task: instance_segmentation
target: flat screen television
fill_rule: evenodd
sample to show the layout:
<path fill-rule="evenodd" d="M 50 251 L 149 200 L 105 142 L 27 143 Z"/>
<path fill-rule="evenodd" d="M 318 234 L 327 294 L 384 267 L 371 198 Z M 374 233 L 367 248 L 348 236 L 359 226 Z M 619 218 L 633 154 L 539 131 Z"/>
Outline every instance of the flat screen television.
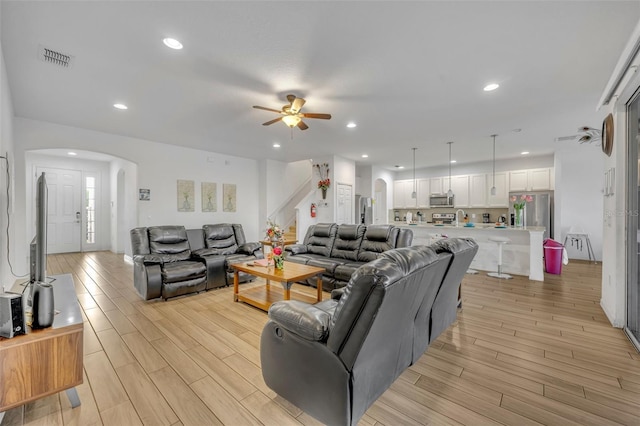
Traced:
<path fill-rule="evenodd" d="M 31 294 L 28 302 L 32 302 L 33 291 L 35 287 L 34 283 L 39 282 L 46 282 L 47 244 L 47 217 L 48 195 L 45 173 L 44 172 L 37 178 L 36 189 L 36 211 L 35 236 L 32 241 L 30 247 L 30 272 Z"/>

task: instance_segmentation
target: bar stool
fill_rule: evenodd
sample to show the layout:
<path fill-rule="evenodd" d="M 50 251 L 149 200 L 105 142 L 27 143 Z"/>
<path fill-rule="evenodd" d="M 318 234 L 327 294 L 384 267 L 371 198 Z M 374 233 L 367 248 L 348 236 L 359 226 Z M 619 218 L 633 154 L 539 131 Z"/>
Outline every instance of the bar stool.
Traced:
<path fill-rule="evenodd" d="M 584 232 L 583 228 L 576 226 L 572 226 L 569 231 L 565 237 L 563 246 L 567 247 L 567 240 L 570 239 L 572 248 L 575 242 L 576 248 L 582 252 L 583 246 L 583 238 L 586 244 L 589 258 L 589 261 L 593 260 L 595 264 L 596 262 L 595 254 L 592 247 L 588 233 Z"/>
<path fill-rule="evenodd" d="M 493 272 L 486 274 L 489 276 L 502 279 L 511 279 L 512 277 L 511 275 L 502 273 L 502 258 L 503 248 L 504 244 L 511 242 L 509 238 L 497 236 L 489 237 L 489 240 L 498 244 L 498 254 L 497 265 L 498 269 L 497 273 Z"/>

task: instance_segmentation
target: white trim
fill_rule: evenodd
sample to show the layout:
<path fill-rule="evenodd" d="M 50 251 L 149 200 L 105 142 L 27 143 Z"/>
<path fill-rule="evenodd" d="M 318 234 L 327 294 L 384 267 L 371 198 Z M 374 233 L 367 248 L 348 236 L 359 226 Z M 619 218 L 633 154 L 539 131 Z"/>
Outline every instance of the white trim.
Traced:
<path fill-rule="evenodd" d="M 638 55 L 640 48 L 640 22 L 638 22 L 621 54 L 601 97 L 595 110 L 599 110 L 603 106 L 609 104 L 614 97 L 617 97 L 616 91 L 627 86 L 630 77 L 629 73 L 631 70 L 631 75 L 636 72 L 637 66 L 632 64 Z"/>
<path fill-rule="evenodd" d="M 614 328 L 622 328 L 625 326 L 622 322 L 615 320 L 615 316 L 611 315 L 608 311 L 605 304 L 604 304 L 602 298 L 600 301 L 600 306 L 607 317 L 611 324 Z"/>
<path fill-rule="evenodd" d="M 123 259 L 125 262 L 126 263 L 133 265 L 134 264 L 133 259 L 132 257 L 126 254 L 124 254 Z"/>

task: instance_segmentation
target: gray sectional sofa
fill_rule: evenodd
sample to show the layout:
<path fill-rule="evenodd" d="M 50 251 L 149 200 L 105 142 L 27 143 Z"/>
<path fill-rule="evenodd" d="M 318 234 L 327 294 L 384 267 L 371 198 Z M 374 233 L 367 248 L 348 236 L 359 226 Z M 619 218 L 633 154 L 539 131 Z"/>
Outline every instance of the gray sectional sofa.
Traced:
<path fill-rule="evenodd" d="M 368 262 L 376 259 L 383 253 L 391 249 L 410 246 L 412 242 L 413 233 L 410 229 L 399 228 L 392 225 L 338 225 L 334 223 L 319 223 L 308 228 L 302 244 L 289 245 L 285 247 L 287 261 L 325 268 L 325 272 L 322 277 L 324 291 L 328 291 L 345 286 L 357 268 Z M 307 284 L 316 287 L 316 279 L 308 279 Z"/>
<path fill-rule="evenodd" d="M 366 411 L 406 369 L 418 360 L 430 344 L 457 318 L 457 294 L 462 278 L 479 248 L 472 239 L 451 239 L 438 242 L 431 246 L 418 246 L 395 249 L 382 253 L 374 260 L 357 269 L 345 287 L 332 293 L 332 298 L 312 305 L 298 301 L 283 301 L 274 303 L 269 310 L 269 319 L 262 332 L 260 345 L 261 369 L 266 384 L 279 395 L 326 425 L 356 425 Z"/>
<path fill-rule="evenodd" d="M 159 226 L 134 228 L 130 231 L 134 266 L 134 286 L 138 293 L 146 300 L 162 297 L 163 299 L 225 286 L 233 284 L 233 270 L 231 264 L 262 258 L 261 244 L 257 242 L 247 242 L 241 224 L 216 224 L 204 225 L 202 229 L 193 229 L 187 230 L 182 226 Z M 254 276 L 246 274 L 240 274 L 240 283 L 254 280 Z"/>

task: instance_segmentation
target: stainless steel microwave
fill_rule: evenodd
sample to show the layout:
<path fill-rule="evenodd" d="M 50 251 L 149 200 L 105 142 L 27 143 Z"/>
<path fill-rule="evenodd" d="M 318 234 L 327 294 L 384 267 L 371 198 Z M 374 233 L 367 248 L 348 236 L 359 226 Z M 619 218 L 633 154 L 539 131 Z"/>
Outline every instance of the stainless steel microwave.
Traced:
<path fill-rule="evenodd" d="M 445 194 L 431 194 L 429 199 L 430 207 L 454 207 L 454 197 L 449 197 Z"/>

